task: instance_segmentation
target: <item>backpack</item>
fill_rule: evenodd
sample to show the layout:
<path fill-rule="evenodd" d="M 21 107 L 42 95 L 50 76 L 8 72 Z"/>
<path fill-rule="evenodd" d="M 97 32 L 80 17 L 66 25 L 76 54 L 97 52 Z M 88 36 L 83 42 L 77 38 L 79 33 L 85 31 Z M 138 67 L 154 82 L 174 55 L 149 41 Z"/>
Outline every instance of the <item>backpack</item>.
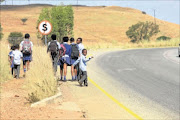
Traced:
<path fill-rule="evenodd" d="M 57 55 L 58 48 L 57 41 L 52 40 L 50 43 L 49 48 L 48 46 L 48 51 L 50 51 L 52 53 L 56 53 Z"/>
<path fill-rule="evenodd" d="M 60 47 L 59 53 L 60 57 L 61 57 L 65 55 L 66 49 L 64 45 L 62 44 L 60 44 L 61 48 Z"/>
<path fill-rule="evenodd" d="M 28 40 L 24 40 L 22 47 L 23 54 L 27 55 L 31 55 L 32 51 L 31 46 L 32 48 L 30 41 Z"/>
<path fill-rule="evenodd" d="M 79 55 L 79 51 L 77 45 L 75 44 L 71 44 L 71 58 L 74 59 L 78 59 Z"/>

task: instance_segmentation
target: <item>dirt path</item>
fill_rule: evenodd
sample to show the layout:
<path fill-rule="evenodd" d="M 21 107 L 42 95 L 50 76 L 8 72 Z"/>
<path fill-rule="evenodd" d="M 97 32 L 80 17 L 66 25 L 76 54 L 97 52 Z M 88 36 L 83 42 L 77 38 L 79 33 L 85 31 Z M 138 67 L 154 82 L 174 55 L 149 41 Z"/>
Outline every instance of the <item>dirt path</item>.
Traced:
<path fill-rule="evenodd" d="M 26 99 L 27 95 L 27 93 L 23 87 L 24 81 L 23 79 L 19 79 L 19 80 L 14 79 L 4 83 L 0 86 L 2 87 L 1 94 L 1 99 L 0 104 L 1 102 L 0 111 L 0 119 L 23 119 L 79 119 L 83 118 L 83 114 L 80 112 L 75 111 L 71 110 L 67 110 L 59 109 L 60 103 L 59 106 L 57 104 L 55 105 L 52 104 L 44 107 L 35 108 L 31 108 Z"/>

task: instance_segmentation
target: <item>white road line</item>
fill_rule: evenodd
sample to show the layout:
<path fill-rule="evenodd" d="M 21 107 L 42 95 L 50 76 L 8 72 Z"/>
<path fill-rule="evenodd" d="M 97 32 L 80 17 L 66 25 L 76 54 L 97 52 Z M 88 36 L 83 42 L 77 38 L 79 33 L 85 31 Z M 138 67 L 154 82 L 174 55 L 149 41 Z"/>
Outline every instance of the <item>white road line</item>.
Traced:
<path fill-rule="evenodd" d="M 165 52 L 164 52 L 163 56 L 168 60 L 174 63 L 179 64 L 179 61 L 178 61 L 171 59 L 169 55 L 167 54 L 171 51 L 173 50 L 169 50 Z"/>

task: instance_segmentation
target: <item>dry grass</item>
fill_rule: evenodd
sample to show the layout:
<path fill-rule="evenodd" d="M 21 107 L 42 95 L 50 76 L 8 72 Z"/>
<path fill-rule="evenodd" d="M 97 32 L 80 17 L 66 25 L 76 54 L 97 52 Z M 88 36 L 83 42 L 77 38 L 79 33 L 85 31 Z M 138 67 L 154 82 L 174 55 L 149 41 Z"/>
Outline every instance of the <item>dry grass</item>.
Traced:
<path fill-rule="evenodd" d="M 46 47 L 40 46 L 34 46 L 32 50 L 36 52 L 33 52 L 33 60 L 30 66 L 31 66 L 29 71 L 27 71 L 25 87 L 27 88 L 29 95 L 29 96 L 28 100 L 31 102 L 35 102 L 47 97 L 51 96 L 55 94 L 57 90 L 57 81 L 54 77 L 53 75 L 53 71 L 52 64 L 50 56 L 46 53 Z"/>
<path fill-rule="evenodd" d="M 8 55 L 10 51 L 8 48 L 8 44 L 4 42 L 1 41 L 0 44 L 0 83 L 1 83 L 8 80 L 12 79 L 10 68 L 10 64 L 8 60 Z"/>

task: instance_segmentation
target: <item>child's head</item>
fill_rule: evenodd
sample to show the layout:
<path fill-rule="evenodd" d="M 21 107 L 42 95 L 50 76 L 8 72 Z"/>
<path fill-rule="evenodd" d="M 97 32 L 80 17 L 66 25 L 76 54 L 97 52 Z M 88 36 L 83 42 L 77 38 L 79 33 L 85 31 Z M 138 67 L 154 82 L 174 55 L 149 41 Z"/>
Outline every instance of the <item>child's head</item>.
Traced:
<path fill-rule="evenodd" d="M 52 34 L 51 37 L 52 40 L 56 40 L 56 35 L 54 34 Z"/>
<path fill-rule="evenodd" d="M 15 46 L 16 47 L 14 48 L 19 50 L 19 44 L 16 44 Z"/>
<path fill-rule="evenodd" d="M 70 43 L 73 43 L 75 41 L 74 38 L 70 38 Z"/>
<path fill-rule="evenodd" d="M 63 37 L 63 42 L 68 42 L 69 40 L 69 38 L 67 37 Z"/>
<path fill-rule="evenodd" d="M 29 39 L 30 37 L 30 36 L 27 32 L 25 35 L 25 39 Z"/>
<path fill-rule="evenodd" d="M 85 57 L 87 54 L 87 49 L 83 49 L 82 52 L 82 53 Z"/>
<path fill-rule="evenodd" d="M 77 44 L 82 43 L 82 38 L 78 38 L 76 42 Z"/>
<path fill-rule="evenodd" d="M 13 46 L 15 45 L 11 46 L 11 50 L 15 50 L 15 46 Z"/>

